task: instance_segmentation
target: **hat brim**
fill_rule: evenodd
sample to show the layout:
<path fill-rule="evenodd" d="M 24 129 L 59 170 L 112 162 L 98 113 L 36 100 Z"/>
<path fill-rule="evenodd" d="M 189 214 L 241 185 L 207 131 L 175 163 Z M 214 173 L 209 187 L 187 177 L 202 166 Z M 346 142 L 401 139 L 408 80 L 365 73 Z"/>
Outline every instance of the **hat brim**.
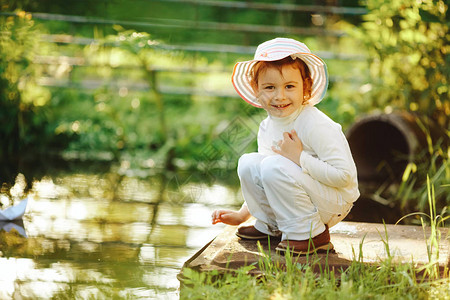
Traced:
<path fill-rule="evenodd" d="M 310 105 L 315 105 L 321 101 L 325 96 L 328 85 L 328 74 L 325 62 L 319 57 L 311 53 L 295 53 L 290 55 L 293 59 L 296 58 L 303 60 L 310 70 L 312 82 L 313 82 L 311 90 L 311 96 L 307 103 Z M 259 61 L 264 61 L 260 59 L 258 60 L 253 60 L 235 63 L 235 64 L 232 76 L 232 83 L 235 89 L 241 98 L 253 106 L 260 108 L 262 107 L 258 101 L 256 96 L 250 83 L 251 77 L 250 72 L 254 64 Z M 282 59 L 288 56 L 277 58 Z M 265 60 L 269 62 L 274 60 Z"/>

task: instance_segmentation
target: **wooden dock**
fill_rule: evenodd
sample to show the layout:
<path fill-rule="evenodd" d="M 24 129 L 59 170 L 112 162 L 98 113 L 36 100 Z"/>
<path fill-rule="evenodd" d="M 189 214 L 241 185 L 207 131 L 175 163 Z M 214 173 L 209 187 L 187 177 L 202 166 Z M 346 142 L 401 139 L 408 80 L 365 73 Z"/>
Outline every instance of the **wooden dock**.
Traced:
<path fill-rule="evenodd" d="M 432 230 L 428 227 L 424 229 L 420 226 L 380 224 L 376 223 L 342 222 L 330 229 L 331 240 L 336 250 L 332 253 L 316 253 L 313 260 L 336 270 L 345 269 L 355 260 L 371 264 L 375 264 L 390 257 L 394 263 L 414 263 L 420 265 L 425 265 L 429 263 L 427 244 Z M 270 241 L 264 240 L 260 241 L 265 253 L 258 251 L 257 242 L 238 238 L 235 234 L 237 226 L 226 226 L 224 231 L 188 260 L 183 266 L 202 272 L 216 270 L 225 272 L 234 270 L 240 267 L 253 264 L 258 267 L 258 260 L 264 255 L 270 255 L 272 260 L 277 260 L 284 264 L 284 256 L 276 253 L 275 248 L 280 239 L 274 239 Z M 441 270 L 450 268 L 450 255 L 449 251 L 450 245 L 450 232 L 448 228 L 439 228 L 440 237 L 438 262 Z M 300 263 L 307 263 L 312 260 L 309 256 L 299 256 L 296 261 Z M 256 268 L 253 272 L 256 274 L 260 271 Z M 437 249 L 432 249 L 433 253 L 437 253 Z M 178 277 L 182 280 L 182 274 Z"/>

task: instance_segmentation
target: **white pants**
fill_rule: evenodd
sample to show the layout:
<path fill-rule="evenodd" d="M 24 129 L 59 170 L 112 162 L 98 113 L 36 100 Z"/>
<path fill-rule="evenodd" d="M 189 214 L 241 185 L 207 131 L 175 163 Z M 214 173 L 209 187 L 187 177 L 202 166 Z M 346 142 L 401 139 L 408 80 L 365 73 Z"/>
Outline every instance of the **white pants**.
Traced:
<path fill-rule="evenodd" d="M 271 235 L 278 235 L 282 232 L 282 240 L 305 240 L 324 232 L 326 223 L 330 228 L 341 221 L 354 205 L 343 200 L 341 195 L 337 189 L 323 184 L 303 172 L 300 166 L 280 155 L 266 156 L 256 153 L 245 154 L 239 159 L 238 168 L 238 175 L 240 179 L 242 192 L 250 214 L 256 218 L 255 228 L 264 233 Z"/>

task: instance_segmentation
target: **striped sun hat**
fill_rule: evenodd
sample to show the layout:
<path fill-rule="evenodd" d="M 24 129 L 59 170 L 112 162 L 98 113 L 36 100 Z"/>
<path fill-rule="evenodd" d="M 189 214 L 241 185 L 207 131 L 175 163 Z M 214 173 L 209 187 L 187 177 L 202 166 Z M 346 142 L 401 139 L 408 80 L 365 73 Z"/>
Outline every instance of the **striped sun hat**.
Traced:
<path fill-rule="evenodd" d="M 308 101 L 309 105 L 314 105 L 320 102 L 325 95 L 328 84 L 328 76 L 326 64 L 322 59 L 312 53 L 306 45 L 293 39 L 285 38 L 275 38 L 259 45 L 256 50 L 254 59 L 249 61 L 239 62 L 235 65 L 232 76 L 232 81 L 233 85 L 240 97 L 253 106 L 261 108 L 252 88 L 250 82 L 250 72 L 254 64 L 259 61 L 272 61 L 279 60 L 291 56 L 293 59 L 298 58 L 304 61 L 310 70 L 312 81 L 311 97 Z"/>

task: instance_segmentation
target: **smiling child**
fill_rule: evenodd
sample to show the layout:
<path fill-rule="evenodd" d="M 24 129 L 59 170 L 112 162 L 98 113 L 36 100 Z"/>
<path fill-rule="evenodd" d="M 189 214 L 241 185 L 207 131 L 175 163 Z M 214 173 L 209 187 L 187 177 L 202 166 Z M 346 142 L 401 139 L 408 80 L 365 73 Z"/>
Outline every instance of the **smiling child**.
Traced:
<path fill-rule="evenodd" d="M 325 62 L 310 51 L 306 45 L 295 40 L 284 38 L 277 38 L 263 43 L 257 47 L 254 60 L 236 63 L 232 77 L 233 85 L 242 99 L 252 105 L 266 110 L 269 116 L 261 122 L 258 134 L 258 152 L 245 154 L 239 159 L 238 173 L 245 202 L 239 211 L 227 210 L 215 210 L 212 215 L 213 224 L 220 222 L 232 225 L 239 225 L 253 216 L 257 219 L 254 225 L 239 227 L 236 234 L 243 239 L 265 239 L 269 236 L 280 236 L 281 240 L 276 249 L 281 252 L 289 250 L 299 254 L 306 254 L 318 250 L 330 250 L 334 248 L 330 240 L 329 228 L 341 221 L 348 213 L 359 196 L 356 168 L 346 139 L 340 126 L 315 107 L 324 97 L 328 84 L 328 76 Z"/>

